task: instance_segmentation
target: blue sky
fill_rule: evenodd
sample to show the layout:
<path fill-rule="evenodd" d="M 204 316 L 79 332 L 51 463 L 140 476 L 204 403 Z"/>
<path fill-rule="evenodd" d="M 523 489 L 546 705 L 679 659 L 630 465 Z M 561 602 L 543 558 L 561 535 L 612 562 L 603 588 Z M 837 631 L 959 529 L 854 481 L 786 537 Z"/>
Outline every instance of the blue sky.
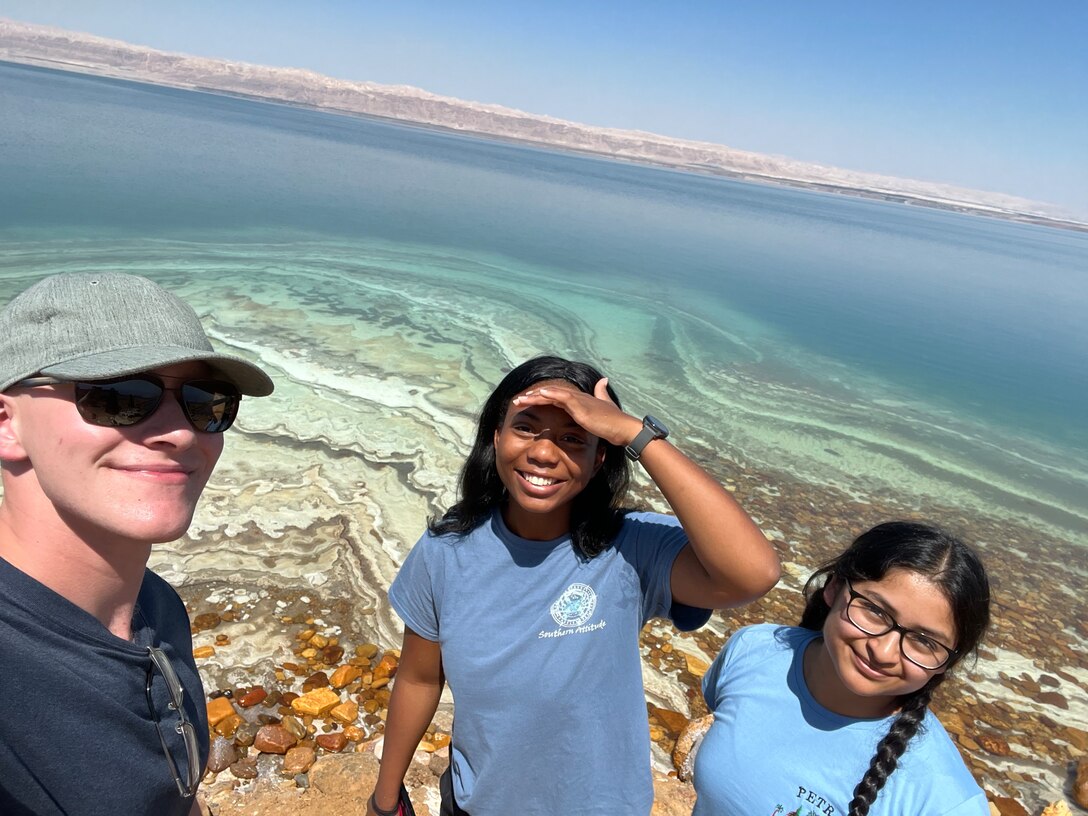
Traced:
<path fill-rule="evenodd" d="M 955 184 L 1051 202 L 1088 218 L 1088 2 L 914 1 L 910 3 L 794 0 L 771 3 L 550 0 L 546 3 L 404 0 L 400 2 L 239 0 L 0 0 L 0 16 L 69 28 L 167 50 L 274 65 L 300 66 L 341 78 L 413 85 L 434 92 L 603 126 L 638 129 L 837 166 Z"/>

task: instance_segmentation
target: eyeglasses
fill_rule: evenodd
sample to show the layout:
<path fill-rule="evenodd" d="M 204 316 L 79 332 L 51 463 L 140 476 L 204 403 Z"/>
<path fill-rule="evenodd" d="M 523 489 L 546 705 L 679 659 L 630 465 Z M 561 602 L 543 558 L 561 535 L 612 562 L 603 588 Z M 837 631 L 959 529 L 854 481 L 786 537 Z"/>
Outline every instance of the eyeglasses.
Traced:
<path fill-rule="evenodd" d="M 160 378 L 146 373 L 118 379 L 76 382 L 41 376 L 21 380 L 13 387 L 32 387 L 70 383 L 74 386 L 76 408 L 83 420 L 92 425 L 108 427 L 126 427 L 135 425 L 151 416 L 160 407 L 165 391 L 173 391 L 189 422 L 198 432 L 221 433 L 230 427 L 236 417 L 241 398 L 237 389 L 231 384 L 215 380 L 189 380 L 176 387 L 167 387 Z"/>
<path fill-rule="evenodd" d="M 148 669 L 146 683 L 147 701 L 152 718 L 156 725 L 161 744 L 181 797 L 189 798 L 195 793 L 201 777 L 199 750 L 196 728 L 187 716 L 184 706 L 185 690 L 165 653 L 157 647 L 148 647 L 151 663 Z M 156 668 L 165 680 L 169 697 L 168 706 L 171 713 L 177 715 L 178 719 L 173 726 L 174 730 L 183 737 L 187 758 L 187 776 L 183 778 L 176 761 L 169 747 L 162 730 L 162 723 L 155 705 L 152 693 L 152 684 Z"/>
<path fill-rule="evenodd" d="M 874 602 L 854 590 L 848 581 L 844 581 L 849 597 L 846 609 L 846 615 L 851 624 L 864 633 L 873 636 L 881 636 L 894 630 L 900 634 L 900 653 L 909 661 L 926 670 L 934 670 L 942 668 L 958 651 L 946 646 L 928 635 L 899 625 L 889 613 Z"/>

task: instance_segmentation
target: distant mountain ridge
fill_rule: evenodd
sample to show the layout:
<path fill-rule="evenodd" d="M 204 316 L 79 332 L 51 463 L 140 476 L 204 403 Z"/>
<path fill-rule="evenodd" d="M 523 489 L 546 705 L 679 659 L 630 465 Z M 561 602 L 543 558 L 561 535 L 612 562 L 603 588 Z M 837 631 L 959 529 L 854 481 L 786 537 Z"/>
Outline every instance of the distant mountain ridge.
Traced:
<path fill-rule="evenodd" d="M 236 95 L 345 113 L 382 117 L 488 137 L 493 137 L 694 171 L 1010 218 L 1080 228 L 1088 226 L 1056 206 L 1008 195 L 807 163 L 783 157 L 738 150 L 712 143 L 678 139 L 649 133 L 591 126 L 499 106 L 436 95 L 413 87 L 336 79 L 303 69 L 271 67 L 164 52 L 119 41 L 51 27 L 0 19 L 0 60 L 89 73 L 184 88 Z"/>

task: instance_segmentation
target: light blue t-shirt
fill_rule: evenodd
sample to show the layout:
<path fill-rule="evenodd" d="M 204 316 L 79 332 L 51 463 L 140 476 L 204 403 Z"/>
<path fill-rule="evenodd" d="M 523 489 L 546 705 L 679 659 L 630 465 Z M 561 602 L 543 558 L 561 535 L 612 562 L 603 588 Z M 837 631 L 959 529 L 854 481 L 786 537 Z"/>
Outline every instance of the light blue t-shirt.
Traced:
<path fill-rule="evenodd" d="M 762 624 L 741 629 L 733 635 L 704 678 L 703 693 L 715 719 L 696 756 L 694 782 L 698 800 L 692 816 L 748 816 L 754 814 L 789 816 L 844 816 L 880 740 L 886 735 L 894 717 L 861 720 L 838 715 L 820 705 L 810 694 L 803 676 L 804 649 L 820 632 L 793 627 Z M 985 795 L 967 769 L 947 733 L 933 714 L 927 711 L 923 727 L 912 740 L 869 811 L 870 816 L 989 816 Z"/>
<path fill-rule="evenodd" d="M 423 637 L 441 643 L 443 666 L 455 703 L 451 758 L 453 787 L 458 805 L 473 816 L 580 814 L 606 816 L 650 813 L 653 798 L 648 730 L 638 641 L 641 628 L 650 617 L 670 617 L 682 628 L 698 628 L 711 613 L 673 603 L 670 586 L 671 564 L 688 539 L 674 517 L 645 513 L 628 514 L 612 546 L 591 560 L 578 555 L 568 535 L 552 541 L 531 541 L 514 536 L 498 513 L 465 536 L 425 534 L 411 551 L 389 591 L 390 602 L 407 626 Z"/>

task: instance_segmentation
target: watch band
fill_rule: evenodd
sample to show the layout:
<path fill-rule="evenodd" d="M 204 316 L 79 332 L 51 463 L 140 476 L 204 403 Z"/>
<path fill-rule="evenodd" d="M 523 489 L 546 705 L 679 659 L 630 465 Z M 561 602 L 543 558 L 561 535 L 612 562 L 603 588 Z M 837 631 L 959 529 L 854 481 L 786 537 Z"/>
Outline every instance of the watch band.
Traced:
<path fill-rule="evenodd" d="M 648 415 L 643 420 L 643 427 L 630 444 L 625 447 L 625 453 L 632 461 L 638 461 L 643 451 L 648 444 L 655 439 L 663 439 L 668 437 L 669 431 L 660 421 Z"/>

